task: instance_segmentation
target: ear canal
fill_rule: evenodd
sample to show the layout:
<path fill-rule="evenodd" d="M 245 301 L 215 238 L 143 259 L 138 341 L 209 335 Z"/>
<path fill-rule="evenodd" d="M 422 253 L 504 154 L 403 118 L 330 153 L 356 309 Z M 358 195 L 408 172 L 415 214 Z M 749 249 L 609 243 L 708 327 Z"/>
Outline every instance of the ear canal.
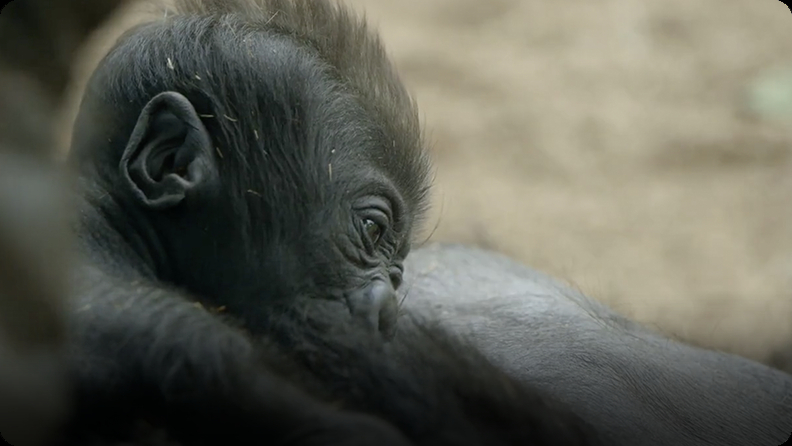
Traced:
<path fill-rule="evenodd" d="M 209 183 L 212 178 L 217 178 L 217 167 L 210 136 L 189 100 L 180 94 L 173 92 L 166 92 L 156 96 L 143 108 L 121 159 L 120 170 L 127 186 L 139 202 L 145 207 L 159 210 L 174 207 L 188 198 L 188 192 L 205 187 L 212 187 Z"/>

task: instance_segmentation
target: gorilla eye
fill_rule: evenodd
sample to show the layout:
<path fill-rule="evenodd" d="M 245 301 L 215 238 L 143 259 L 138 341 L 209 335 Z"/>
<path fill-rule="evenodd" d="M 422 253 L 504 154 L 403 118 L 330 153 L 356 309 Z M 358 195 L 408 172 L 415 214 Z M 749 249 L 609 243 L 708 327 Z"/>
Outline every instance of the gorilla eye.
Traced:
<path fill-rule="evenodd" d="M 383 230 L 380 224 L 377 223 L 371 219 L 364 219 L 363 225 L 367 236 L 372 244 L 376 245 L 379 241 L 382 235 Z"/>

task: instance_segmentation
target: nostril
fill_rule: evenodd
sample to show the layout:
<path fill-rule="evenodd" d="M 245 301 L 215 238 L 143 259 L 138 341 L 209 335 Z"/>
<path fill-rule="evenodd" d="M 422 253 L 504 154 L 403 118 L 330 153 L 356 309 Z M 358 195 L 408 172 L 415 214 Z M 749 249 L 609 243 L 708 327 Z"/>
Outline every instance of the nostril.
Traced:
<path fill-rule="evenodd" d="M 378 328 L 380 333 L 388 340 L 392 339 L 395 335 L 398 316 L 398 309 L 397 300 L 394 295 L 394 299 L 389 299 L 382 308 L 379 315 L 379 321 Z"/>
<path fill-rule="evenodd" d="M 393 289 L 396 290 L 401 286 L 403 280 L 403 276 L 401 271 L 397 269 L 394 270 L 389 273 L 389 276 Z"/>
<path fill-rule="evenodd" d="M 372 330 L 381 332 L 385 336 L 391 336 L 395 326 L 398 308 L 396 294 L 393 286 L 389 283 L 383 280 L 375 280 L 366 288 L 353 293 L 348 296 L 348 302 L 353 319 L 363 324 Z"/>

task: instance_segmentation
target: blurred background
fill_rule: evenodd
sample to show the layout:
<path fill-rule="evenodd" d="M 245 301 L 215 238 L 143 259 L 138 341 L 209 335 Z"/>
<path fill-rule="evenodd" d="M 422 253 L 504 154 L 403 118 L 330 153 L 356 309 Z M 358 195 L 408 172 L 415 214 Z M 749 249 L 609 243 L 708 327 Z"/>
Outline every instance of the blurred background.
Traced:
<path fill-rule="evenodd" d="M 417 98 L 436 162 L 437 175 L 433 209 L 425 233 L 431 240 L 461 242 L 496 250 L 560 278 L 625 315 L 686 341 L 766 361 L 776 352 L 792 352 L 792 18 L 788 6 L 772 0 L 442 0 L 347 0 L 378 28 L 409 89 Z M 66 148 L 75 107 L 85 78 L 117 35 L 152 9 L 135 3 L 123 11 L 85 48 L 69 106 L 63 112 L 61 141 Z"/>

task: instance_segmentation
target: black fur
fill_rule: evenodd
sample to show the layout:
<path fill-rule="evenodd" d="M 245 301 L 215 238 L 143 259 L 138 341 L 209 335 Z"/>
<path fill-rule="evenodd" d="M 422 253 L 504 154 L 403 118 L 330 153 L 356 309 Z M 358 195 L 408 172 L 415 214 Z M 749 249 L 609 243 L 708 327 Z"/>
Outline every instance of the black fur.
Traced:
<path fill-rule="evenodd" d="M 72 364 L 79 405 L 64 444 L 159 443 L 150 431 L 164 431 L 181 445 L 267 443 L 308 445 L 586 445 L 599 443 L 576 416 L 516 382 L 485 360 L 471 345 L 422 320 L 404 323 L 394 338 L 396 294 L 414 227 L 419 223 L 426 201 L 430 170 L 414 107 L 375 36 L 348 10 L 323 1 L 193 1 L 181 2 L 177 11 L 128 33 L 103 61 L 89 84 L 75 128 L 71 159 L 80 176 L 77 229 L 83 263 L 76 273 L 78 296 L 72 317 Z"/>

